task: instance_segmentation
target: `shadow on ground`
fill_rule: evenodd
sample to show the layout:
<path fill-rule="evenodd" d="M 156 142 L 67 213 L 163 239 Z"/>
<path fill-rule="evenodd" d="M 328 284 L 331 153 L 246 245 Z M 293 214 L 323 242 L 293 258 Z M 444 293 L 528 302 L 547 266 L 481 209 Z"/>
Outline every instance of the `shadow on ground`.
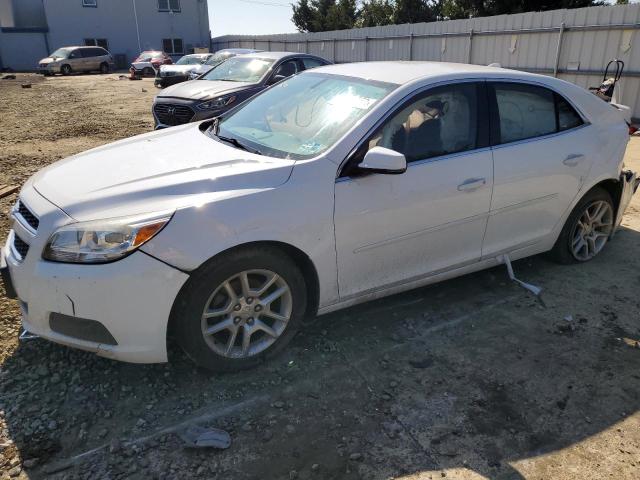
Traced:
<path fill-rule="evenodd" d="M 509 282 L 503 269 L 496 268 L 315 319 L 280 358 L 255 370 L 231 375 L 212 375 L 197 369 L 175 349 L 171 365 L 125 365 L 39 340 L 22 342 L 0 371 L 0 403 L 13 447 L 31 478 L 54 476 L 70 478 L 267 478 L 378 479 L 430 472 L 464 467 L 489 479 L 524 479 L 512 462 L 570 447 L 593 436 L 603 435 L 640 408 L 640 393 L 639 314 L 640 259 L 637 255 L 640 233 L 624 228 L 602 256 L 587 265 L 558 266 L 540 256 L 515 263 L 516 275 L 545 288 L 541 301 Z M 228 429 L 234 444 L 227 451 L 188 451 L 174 433 L 160 430 L 194 418 L 201 425 Z M 599 477 L 586 461 L 578 478 Z M 625 454 L 615 462 L 625 472 Z M 610 453 L 602 452 L 603 465 Z"/>

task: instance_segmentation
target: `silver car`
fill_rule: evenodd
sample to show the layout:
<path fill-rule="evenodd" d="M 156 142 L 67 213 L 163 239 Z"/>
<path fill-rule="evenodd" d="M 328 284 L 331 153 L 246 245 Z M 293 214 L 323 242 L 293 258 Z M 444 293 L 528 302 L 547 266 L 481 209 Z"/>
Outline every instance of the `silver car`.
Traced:
<path fill-rule="evenodd" d="M 156 129 L 163 128 L 216 117 L 255 95 L 266 88 L 302 71 L 332 63 L 322 58 L 312 55 L 288 52 L 262 52 L 236 56 L 227 60 L 195 80 L 185 82 L 166 88 L 155 97 L 152 111 L 154 116 Z"/>
<path fill-rule="evenodd" d="M 108 51 L 101 47 L 95 46 L 72 46 L 59 48 L 49 56 L 39 61 L 38 71 L 46 76 L 53 75 L 60 73 L 64 75 L 69 75 L 76 72 L 83 72 L 98 71 L 104 75 L 114 68 L 114 61 L 112 56 Z"/>
<path fill-rule="evenodd" d="M 199 66 L 215 55 L 208 53 L 206 54 L 189 54 L 182 57 L 174 64 L 165 65 L 161 65 L 156 75 L 155 86 L 164 88 L 168 86 L 188 80 L 191 73 Z"/>
<path fill-rule="evenodd" d="M 234 56 L 261 52 L 261 50 L 257 50 L 244 48 L 230 48 L 216 51 L 211 57 L 201 64 L 196 66 L 191 73 L 189 79 L 192 80 L 197 78 L 203 74 L 206 73 L 223 62 Z"/>

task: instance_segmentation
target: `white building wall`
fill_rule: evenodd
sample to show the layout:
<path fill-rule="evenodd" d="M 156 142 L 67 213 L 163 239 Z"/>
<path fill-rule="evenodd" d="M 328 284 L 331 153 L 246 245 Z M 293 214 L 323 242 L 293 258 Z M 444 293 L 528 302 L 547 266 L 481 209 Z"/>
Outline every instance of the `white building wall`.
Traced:
<path fill-rule="evenodd" d="M 51 49 L 72 45 L 84 45 L 84 38 L 104 38 L 108 40 L 109 49 L 112 54 L 125 54 L 129 62 L 143 50 L 155 49 L 162 50 L 162 38 L 183 38 L 185 50 L 195 47 L 209 47 L 209 27 L 207 7 L 207 0 L 181 0 L 181 11 L 176 13 L 158 11 L 158 0 L 98 0 L 96 8 L 83 7 L 81 0 L 44 0 L 45 9 L 49 30 L 49 41 Z"/>

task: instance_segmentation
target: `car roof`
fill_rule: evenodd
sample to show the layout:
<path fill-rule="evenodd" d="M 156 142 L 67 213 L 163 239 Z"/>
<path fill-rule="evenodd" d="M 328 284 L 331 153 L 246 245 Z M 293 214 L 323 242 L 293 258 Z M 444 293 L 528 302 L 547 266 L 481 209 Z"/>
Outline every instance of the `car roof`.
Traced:
<path fill-rule="evenodd" d="M 370 80 L 399 84 L 405 84 L 417 79 L 427 79 L 431 77 L 454 74 L 485 75 L 497 75 L 501 73 L 505 75 L 522 78 L 522 76 L 541 77 L 538 75 L 495 67 L 457 63 L 421 61 L 376 61 L 370 62 L 349 63 L 321 66 L 312 70 L 318 73 L 327 73 L 355 77 Z"/>
<path fill-rule="evenodd" d="M 298 57 L 309 57 L 320 58 L 313 55 L 303 53 L 291 52 L 283 52 L 266 51 L 262 52 L 257 52 L 249 54 L 243 55 L 244 57 L 248 57 L 264 59 L 271 59 L 278 60 L 284 58 L 293 56 Z"/>
<path fill-rule="evenodd" d="M 246 54 L 261 52 L 260 50 L 244 48 L 228 48 L 226 49 L 222 49 L 215 52 L 216 54 L 225 53 Z"/>

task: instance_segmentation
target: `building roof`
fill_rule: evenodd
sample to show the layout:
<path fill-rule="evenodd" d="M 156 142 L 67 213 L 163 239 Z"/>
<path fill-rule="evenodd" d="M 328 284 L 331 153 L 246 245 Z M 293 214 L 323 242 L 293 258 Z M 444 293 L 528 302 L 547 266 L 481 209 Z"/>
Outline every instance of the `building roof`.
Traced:
<path fill-rule="evenodd" d="M 494 75 L 502 73 L 509 76 L 521 74 L 526 75 L 534 75 L 495 67 L 457 63 L 418 61 L 377 61 L 375 62 L 364 62 L 329 65 L 316 68 L 313 72 L 326 73 L 355 77 L 371 80 L 399 84 L 404 84 L 419 78 L 426 78 L 452 74 L 485 74 Z"/>

